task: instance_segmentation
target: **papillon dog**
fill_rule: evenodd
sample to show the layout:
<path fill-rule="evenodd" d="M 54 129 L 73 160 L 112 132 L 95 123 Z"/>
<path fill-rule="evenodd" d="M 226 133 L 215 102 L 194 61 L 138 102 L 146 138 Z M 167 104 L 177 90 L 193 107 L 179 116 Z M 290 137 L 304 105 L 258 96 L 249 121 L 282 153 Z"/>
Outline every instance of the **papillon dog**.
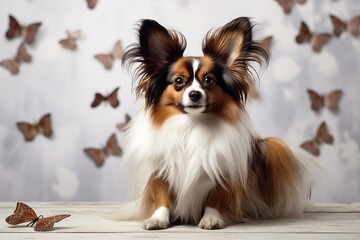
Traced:
<path fill-rule="evenodd" d="M 186 41 L 183 35 L 176 31 L 167 29 L 154 20 L 141 20 L 138 26 L 138 42 L 129 46 L 123 56 L 123 63 L 126 67 L 135 69 L 134 80 L 137 95 L 144 98 L 144 107 L 140 114 L 131 120 L 125 132 L 126 139 L 123 161 L 129 163 L 132 169 L 132 184 L 130 188 L 133 201 L 121 205 L 117 218 L 121 220 L 144 220 L 144 229 L 165 229 L 172 223 L 195 224 L 204 229 L 217 229 L 249 219 L 290 217 L 300 215 L 308 205 L 310 192 L 313 184 L 312 172 L 317 166 L 315 161 L 305 152 L 293 149 L 276 137 L 264 138 L 257 134 L 246 111 L 246 103 L 254 88 L 258 76 L 252 64 L 267 65 L 267 53 L 253 38 L 253 25 L 248 17 L 240 17 L 215 30 L 210 30 L 205 37 L 202 44 L 203 57 L 183 57 Z"/>

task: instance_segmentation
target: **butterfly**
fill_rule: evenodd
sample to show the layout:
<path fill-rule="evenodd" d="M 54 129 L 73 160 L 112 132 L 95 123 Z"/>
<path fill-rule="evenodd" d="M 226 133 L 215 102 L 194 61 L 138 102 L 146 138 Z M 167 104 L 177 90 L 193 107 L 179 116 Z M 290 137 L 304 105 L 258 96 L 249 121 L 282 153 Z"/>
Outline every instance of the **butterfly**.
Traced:
<path fill-rule="evenodd" d="M 131 118 L 129 114 L 125 114 L 125 122 L 120 123 L 116 124 L 117 129 L 123 132 L 124 131 L 128 128 L 128 124 L 131 120 Z"/>
<path fill-rule="evenodd" d="M 321 108 L 326 106 L 329 110 L 333 112 L 337 112 L 339 109 L 338 105 L 341 97 L 343 93 L 342 90 L 338 89 L 331 92 L 327 94 L 322 95 L 317 93 L 313 90 L 309 89 L 307 89 L 307 91 L 309 95 L 311 103 L 311 109 L 316 112 L 319 112 Z"/>
<path fill-rule="evenodd" d="M 33 43 L 38 30 L 42 23 L 40 22 L 33 23 L 29 25 L 25 26 L 20 25 L 20 23 L 11 15 L 9 15 L 9 28 L 6 33 L 5 35 L 7 39 L 12 39 L 18 37 L 23 37 L 25 42 L 29 44 Z"/>
<path fill-rule="evenodd" d="M 30 222 L 30 223 L 26 225 L 31 227 L 35 224 L 36 224 L 34 230 L 37 231 L 49 231 L 53 229 L 54 224 L 66 218 L 72 216 L 68 214 L 64 214 L 47 217 L 43 217 L 42 215 L 37 216 L 37 215 L 33 209 L 29 206 L 24 203 L 20 202 L 17 202 L 16 208 L 13 214 L 7 217 L 5 220 L 8 224 L 13 225 L 22 224 L 20 223 Z"/>
<path fill-rule="evenodd" d="M 117 92 L 119 88 L 118 86 L 117 88 L 112 91 L 109 95 L 105 96 L 99 93 L 95 93 L 95 97 L 91 105 L 92 108 L 94 108 L 98 106 L 103 102 L 108 102 L 113 108 L 117 108 L 118 107 L 120 103 L 118 99 L 117 98 Z"/>
<path fill-rule="evenodd" d="M 17 127 L 24 136 L 25 141 L 32 141 L 35 137 L 37 134 L 42 133 L 45 137 L 49 138 L 52 137 L 53 131 L 52 132 L 51 121 L 51 114 L 49 113 L 41 117 L 41 118 L 38 123 L 33 124 L 26 122 L 18 122 L 16 123 Z"/>
<path fill-rule="evenodd" d="M 347 30 L 352 36 L 357 37 L 359 36 L 360 20 L 360 16 L 357 16 L 348 21 L 349 22 L 344 21 L 333 15 L 330 15 L 330 17 L 333 27 L 333 33 L 338 37 L 345 31 Z"/>
<path fill-rule="evenodd" d="M 72 50 L 76 50 L 77 46 L 76 40 L 81 36 L 81 31 L 79 30 L 72 31 L 66 30 L 68 37 L 59 41 L 60 45 L 61 45 L 65 48 Z"/>
<path fill-rule="evenodd" d="M 294 3 L 301 4 L 305 4 L 306 2 L 306 0 L 276 0 L 282 8 L 285 14 L 289 14 L 291 11 L 294 4 Z"/>
<path fill-rule="evenodd" d="M 121 58 L 123 54 L 123 48 L 120 40 L 116 42 L 111 52 L 106 54 L 102 53 L 103 54 L 96 54 L 94 57 L 103 64 L 103 65 L 106 70 L 110 70 L 112 67 L 114 59 L 121 59 Z"/>
<path fill-rule="evenodd" d="M 97 1 L 98 0 L 86 0 L 88 8 L 90 9 L 94 9 L 96 7 Z"/>
<path fill-rule="evenodd" d="M 308 27 L 305 22 L 302 21 L 301 24 L 299 32 L 295 39 L 298 44 L 301 44 L 310 42 L 313 50 L 316 52 L 320 52 L 322 48 L 332 37 L 332 35 L 328 33 L 319 33 L 315 34 L 311 33 L 309 28 Z"/>
<path fill-rule="evenodd" d="M 272 36 L 268 36 L 260 40 L 258 40 L 258 44 L 266 51 L 269 56 L 270 54 L 270 49 L 273 41 L 273 37 Z"/>
<path fill-rule="evenodd" d="M 122 150 L 119 146 L 115 135 L 113 133 L 107 141 L 105 147 L 101 148 L 86 148 L 83 150 L 86 155 L 92 160 L 93 160 L 95 164 L 97 167 L 101 167 L 104 163 L 105 162 L 105 158 L 110 155 L 115 156 L 121 156 L 122 154 Z"/>
<path fill-rule="evenodd" d="M 24 43 L 21 43 L 19 47 L 18 48 L 16 55 L 13 59 L 6 59 L 0 62 L 0 65 L 4 67 L 6 69 L 12 74 L 14 75 L 19 73 L 20 67 L 19 69 L 19 64 L 23 62 L 27 63 L 31 62 L 32 58 L 28 53 L 27 51 Z"/>
<path fill-rule="evenodd" d="M 305 141 L 305 142 L 301 144 L 301 147 L 307 151 L 315 156 L 319 156 L 320 154 L 320 150 L 319 146 L 323 143 L 332 144 L 334 140 L 333 138 L 334 137 L 329 134 L 327 126 L 325 122 L 322 122 L 318 128 L 316 135 L 312 140 Z"/>

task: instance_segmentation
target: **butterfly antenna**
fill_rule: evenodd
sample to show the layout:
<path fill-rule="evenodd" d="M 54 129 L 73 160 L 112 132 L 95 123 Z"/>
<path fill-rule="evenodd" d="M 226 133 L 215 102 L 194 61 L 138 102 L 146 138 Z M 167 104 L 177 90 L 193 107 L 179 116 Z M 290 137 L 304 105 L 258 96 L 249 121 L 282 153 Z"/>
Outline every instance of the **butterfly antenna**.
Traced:
<path fill-rule="evenodd" d="M 40 215 L 37 217 L 32 221 L 28 224 L 27 223 L 26 227 L 33 227 L 34 224 L 41 218 L 43 218 L 43 215 Z"/>

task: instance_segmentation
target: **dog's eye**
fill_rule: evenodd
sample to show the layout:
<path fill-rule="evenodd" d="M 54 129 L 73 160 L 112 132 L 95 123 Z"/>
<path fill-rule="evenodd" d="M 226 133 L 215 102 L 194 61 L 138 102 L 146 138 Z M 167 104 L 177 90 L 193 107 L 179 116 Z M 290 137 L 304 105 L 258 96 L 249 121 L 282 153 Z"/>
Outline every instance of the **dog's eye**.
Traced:
<path fill-rule="evenodd" d="M 185 81 L 183 77 L 179 77 L 175 78 L 175 79 L 173 83 L 174 87 L 177 91 L 178 91 L 182 89 L 185 85 Z"/>
<path fill-rule="evenodd" d="M 215 83 L 215 81 L 214 77 L 213 77 L 209 75 L 205 76 L 205 77 L 203 81 L 203 83 L 206 88 L 210 88 L 214 87 Z"/>

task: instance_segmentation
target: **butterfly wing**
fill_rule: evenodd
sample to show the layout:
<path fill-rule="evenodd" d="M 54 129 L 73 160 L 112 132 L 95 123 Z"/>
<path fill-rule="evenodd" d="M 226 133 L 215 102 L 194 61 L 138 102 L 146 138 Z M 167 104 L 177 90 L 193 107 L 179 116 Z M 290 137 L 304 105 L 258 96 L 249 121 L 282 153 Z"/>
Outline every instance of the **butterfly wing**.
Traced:
<path fill-rule="evenodd" d="M 6 69 L 12 74 L 14 75 L 18 74 L 20 69 L 19 70 L 19 65 L 15 60 L 11 59 L 7 59 L 0 62 L 1 67 L 2 66 Z"/>
<path fill-rule="evenodd" d="M 340 19 L 337 17 L 333 15 L 331 15 L 329 16 L 333 27 L 333 31 L 334 35 L 338 37 L 344 32 L 346 28 L 346 24 Z"/>
<path fill-rule="evenodd" d="M 15 225 L 26 222 L 28 222 L 32 221 L 37 218 L 37 216 L 34 210 L 30 207 L 24 203 L 20 202 L 17 202 L 16 208 L 13 214 L 7 217 L 5 220 L 8 224 Z"/>
<path fill-rule="evenodd" d="M 38 220 L 34 229 L 36 231 L 49 231 L 53 229 L 54 224 L 66 218 L 72 216 L 68 214 L 61 214 L 63 215 L 58 215 L 42 218 L 41 218 Z"/>
<path fill-rule="evenodd" d="M 51 120 L 51 115 L 50 113 L 45 115 L 39 120 L 38 126 L 40 130 L 41 133 L 45 136 L 49 138 L 51 137 L 53 133 L 52 129 Z"/>
<path fill-rule="evenodd" d="M 28 63 L 31 62 L 32 58 L 28 53 L 25 47 L 25 44 L 23 43 L 21 43 L 18 49 L 15 59 L 19 62 L 24 62 Z"/>
<path fill-rule="evenodd" d="M 269 56 L 270 53 L 270 48 L 272 44 L 273 38 L 272 36 L 267 36 L 269 37 L 266 37 L 258 41 L 259 45 L 268 53 Z"/>
<path fill-rule="evenodd" d="M 113 58 L 111 55 L 107 54 L 99 54 L 95 55 L 95 57 L 99 62 L 103 64 L 103 65 L 106 70 L 110 70 L 112 68 Z"/>
<path fill-rule="evenodd" d="M 21 35 L 21 32 L 22 28 L 18 21 L 11 15 L 9 15 L 9 27 L 6 33 L 6 38 L 8 39 L 12 39 Z"/>
<path fill-rule="evenodd" d="M 332 138 L 334 137 L 329 134 L 327 126 L 325 122 L 322 122 L 319 127 L 317 131 L 316 138 L 321 142 L 329 144 L 332 144 L 334 139 Z"/>
<path fill-rule="evenodd" d="M 117 92 L 119 88 L 118 86 L 116 89 L 111 92 L 107 99 L 107 100 L 109 103 L 113 108 L 117 108 L 118 107 L 120 103 L 117 97 Z"/>
<path fill-rule="evenodd" d="M 336 112 L 340 109 L 338 107 L 340 98 L 341 98 L 343 92 L 340 89 L 338 90 L 333 91 L 325 96 L 324 100 L 325 104 L 329 109 L 330 110 L 334 112 Z"/>
<path fill-rule="evenodd" d="M 302 143 L 300 147 L 304 149 L 310 153 L 315 156 L 319 156 L 320 152 L 319 146 L 318 145 L 315 141 L 311 140 L 307 141 L 303 143 Z"/>
<path fill-rule="evenodd" d="M 36 126 L 33 125 L 29 123 L 25 122 L 18 122 L 17 125 L 17 127 L 23 135 L 26 142 L 27 141 L 32 141 L 35 137 L 37 134 L 37 130 Z"/>
<path fill-rule="evenodd" d="M 316 112 L 318 112 L 321 108 L 323 105 L 323 97 L 321 95 L 310 89 L 307 89 L 308 94 L 311 102 L 311 109 Z"/>
<path fill-rule="evenodd" d="M 108 140 L 106 144 L 105 148 L 108 153 L 109 154 L 115 156 L 121 156 L 122 152 L 122 149 L 119 147 L 115 134 L 112 134 Z"/>
<path fill-rule="evenodd" d="M 289 14 L 291 12 L 293 3 L 293 0 L 276 0 L 283 10 L 285 14 Z"/>
<path fill-rule="evenodd" d="M 298 44 L 303 44 L 301 43 L 309 42 L 311 40 L 312 36 L 312 34 L 306 23 L 302 21 L 300 27 L 299 32 L 295 39 Z"/>
<path fill-rule="evenodd" d="M 94 9 L 97 3 L 97 0 L 86 0 L 87 2 L 88 8 L 90 9 Z"/>
<path fill-rule="evenodd" d="M 69 38 L 74 39 L 78 39 L 81 35 L 81 30 L 77 29 L 79 30 L 72 30 L 74 31 L 66 30 L 66 32 Z"/>
<path fill-rule="evenodd" d="M 116 127 L 121 131 L 125 131 L 128 127 L 128 123 L 130 122 L 131 118 L 129 114 L 125 114 L 125 122 L 116 124 Z"/>
<path fill-rule="evenodd" d="M 40 22 L 36 22 L 38 23 L 34 23 L 27 26 L 23 29 L 23 35 L 26 43 L 31 44 L 33 43 L 36 35 L 38 31 L 38 30 L 42 23 Z"/>
<path fill-rule="evenodd" d="M 123 49 L 121 41 L 120 40 L 116 42 L 114 46 L 112 52 L 112 56 L 113 54 L 114 58 L 121 59 L 121 58 L 123 54 Z"/>
<path fill-rule="evenodd" d="M 319 52 L 321 51 L 323 46 L 332 38 L 332 35 L 327 33 L 320 33 L 315 35 L 314 35 L 311 41 L 312 48 L 315 52 Z"/>
<path fill-rule="evenodd" d="M 62 47 L 72 50 L 76 50 L 77 46 L 76 41 L 76 39 L 72 38 L 68 38 L 64 39 L 61 39 L 59 42 Z"/>
<path fill-rule="evenodd" d="M 360 20 L 360 16 L 357 16 L 355 17 L 348 22 L 347 27 L 348 30 L 352 36 L 357 37 L 359 36 Z"/>
<path fill-rule="evenodd" d="M 94 148 L 87 148 L 83 150 L 86 155 L 94 162 L 97 167 L 101 167 L 104 163 L 106 155 L 104 151 L 105 150 Z"/>
<path fill-rule="evenodd" d="M 96 92 L 95 97 L 91 105 L 92 108 L 94 108 L 98 106 L 105 100 L 104 96 L 99 93 L 97 93 Z"/>

